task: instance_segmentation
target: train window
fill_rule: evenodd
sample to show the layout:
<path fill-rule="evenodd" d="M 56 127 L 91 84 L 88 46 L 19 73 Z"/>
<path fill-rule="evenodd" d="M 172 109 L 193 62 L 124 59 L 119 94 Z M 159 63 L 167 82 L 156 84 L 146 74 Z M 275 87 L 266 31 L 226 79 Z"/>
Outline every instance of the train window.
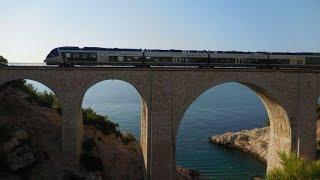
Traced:
<path fill-rule="evenodd" d="M 96 54 L 94 53 L 90 53 L 90 58 L 96 58 Z"/>
<path fill-rule="evenodd" d="M 73 53 L 73 58 L 78 59 L 80 57 L 79 53 Z"/>
<path fill-rule="evenodd" d="M 110 56 L 109 59 L 110 62 L 117 62 L 118 61 L 118 57 L 116 56 Z"/>
<path fill-rule="evenodd" d="M 320 64 L 320 57 L 306 57 L 305 60 L 306 60 L 306 64 L 316 64 L 316 65 Z"/>
<path fill-rule="evenodd" d="M 84 59 L 88 58 L 88 54 L 86 53 L 81 53 L 81 58 L 86 58 Z"/>

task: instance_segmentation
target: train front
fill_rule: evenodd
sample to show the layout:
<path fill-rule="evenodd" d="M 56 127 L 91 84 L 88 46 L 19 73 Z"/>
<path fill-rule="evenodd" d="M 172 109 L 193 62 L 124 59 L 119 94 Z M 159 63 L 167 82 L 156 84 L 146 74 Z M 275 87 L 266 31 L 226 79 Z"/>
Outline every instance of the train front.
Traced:
<path fill-rule="evenodd" d="M 56 48 L 54 49 L 49 53 L 44 61 L 47 65 L 56 65 L 63 64 L 63 60 L 60 54 L 59 49 L 60 48 Z"/>

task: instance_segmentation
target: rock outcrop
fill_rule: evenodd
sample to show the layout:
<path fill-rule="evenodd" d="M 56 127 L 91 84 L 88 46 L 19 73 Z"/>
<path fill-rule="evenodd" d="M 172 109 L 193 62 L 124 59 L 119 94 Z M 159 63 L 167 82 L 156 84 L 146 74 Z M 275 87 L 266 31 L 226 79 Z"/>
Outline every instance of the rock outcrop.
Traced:
<path fill-rule="evenodd" d="M 2 164 L 3 163 L 7 164 L 8 168 L 12 171 L 17 171 L 17 170 L 25 168 L 32 165 L 35 161 L 35 158 L 33 153 L 29 145 L 28 144 L 28 136 L 25 130 L 21 129 L 18 129 L 13 132 L 12 133 L 11 137 L 6 141 L 0 144 L 0 153 L 4 155 L 5 155 L 2 160 L 3 160 Z"/>
<path fill-rule="evenodd" d="M 216 135 L 211 137 L 209 137 L 209 141 L 213 143 L 223 145 L 228 147 L 237 149 L 241 151 L 246 152 L 251 154 L 260 160 L 265 163 L 267 162 L 268 147 L 269 137 L 269 127 L 266 127 L 262 128 L 257 128 L 250 130 L 244 130 L 240 132 L 228 132 L 220 135 Z"/>
<path fill-rule="evenodd" d="M 180 167 L 175 168 L 177 169 L 177 180 L 199 180 L 199 175 L 200 175 L 198 171 L 194 170 L 181 167 Z"/>
<path fill-rule="evenodd" d="M 99 130 L 91 126 L 84 126 L 84 141 L 89 140 L 93 140 L 95 145 L 93 154 L 100 159 L 103 165 L 103 169 L 102 171 L 104 179 L 134 179 L 138 180 L 144 178 L 144 166 L 142 152 L 140 146 L 137 141 L 133 141 L 127 144 L 123 143 L 121 138 L 116 136 L 115 134 L 105 135 Z"/>

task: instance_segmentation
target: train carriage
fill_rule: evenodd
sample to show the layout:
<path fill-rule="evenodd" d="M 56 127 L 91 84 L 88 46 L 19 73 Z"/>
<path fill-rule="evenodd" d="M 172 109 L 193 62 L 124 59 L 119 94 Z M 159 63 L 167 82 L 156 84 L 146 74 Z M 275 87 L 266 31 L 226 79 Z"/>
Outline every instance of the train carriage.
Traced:
<path fill-rule="evenodd" d="M 136 49 L 114 48 L 86 47 L 82 48 L 76 47 L 59 47 L 53 49 L 47 56 L 45 60 L 47 65 L 71 66 L 78 65 L 98 65 L 131 66 L 140 67 L 163 66 L 184 66 L 207 67 L 243 67 L 266 68 L 320 68 L 320 53 L 300 53 L 278 52 L 252 52 L 230 51 L 207 51 L 185 50 L 178 50 L 172 49 L 168 50 L 154 49 Z"/>

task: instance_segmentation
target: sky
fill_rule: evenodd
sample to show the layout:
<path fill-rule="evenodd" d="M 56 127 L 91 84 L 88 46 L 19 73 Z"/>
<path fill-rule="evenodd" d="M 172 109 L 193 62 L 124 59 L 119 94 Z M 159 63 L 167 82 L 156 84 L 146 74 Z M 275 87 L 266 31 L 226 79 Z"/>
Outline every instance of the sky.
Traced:
<path fill-rule="evenodd" d="M 26 1 L 16 0 L 0 0 L 0 54 L 11 62 L 30 63 L 41 63 L 52 48 L 63 46 L 77 46 L 82 47 L 87 46 L 102 47 L 176 49 L 257 51 L 314 52 L 320 52 L 320 0 L 135 0 L 54 0 L 30 0 Z"/>

